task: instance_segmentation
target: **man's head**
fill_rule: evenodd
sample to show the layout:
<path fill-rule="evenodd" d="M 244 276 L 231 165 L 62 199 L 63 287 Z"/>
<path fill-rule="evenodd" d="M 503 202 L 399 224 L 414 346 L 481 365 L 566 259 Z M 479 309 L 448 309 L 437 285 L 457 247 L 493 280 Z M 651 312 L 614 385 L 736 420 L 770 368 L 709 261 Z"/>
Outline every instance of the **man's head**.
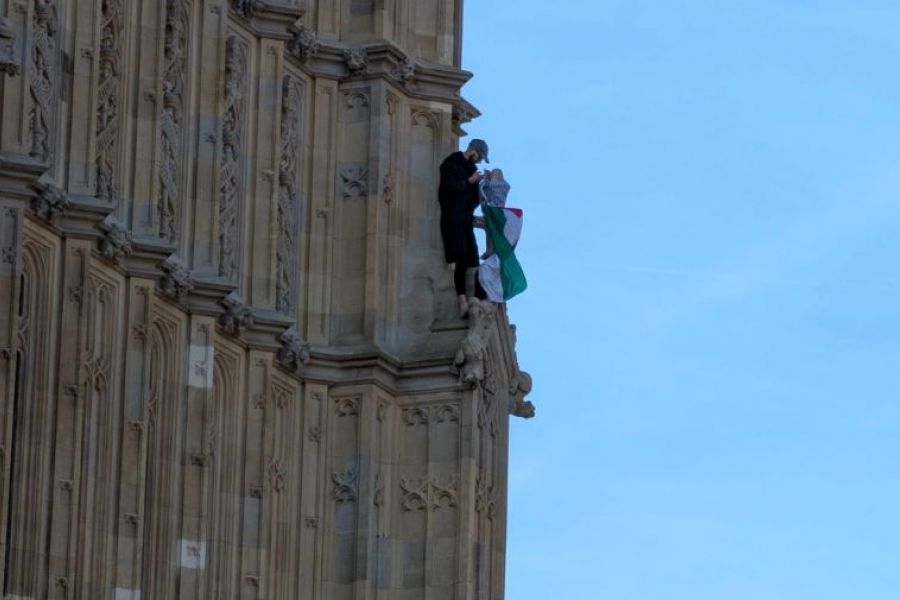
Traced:
<path fill-rule="evenodd" d="M 483 139 L 473 139 L 469 144 L 465 153 L 465 156 L 471 161 L 476 164 L 484 160 L 489 163 L 488 154 L 488 145 Z"/>

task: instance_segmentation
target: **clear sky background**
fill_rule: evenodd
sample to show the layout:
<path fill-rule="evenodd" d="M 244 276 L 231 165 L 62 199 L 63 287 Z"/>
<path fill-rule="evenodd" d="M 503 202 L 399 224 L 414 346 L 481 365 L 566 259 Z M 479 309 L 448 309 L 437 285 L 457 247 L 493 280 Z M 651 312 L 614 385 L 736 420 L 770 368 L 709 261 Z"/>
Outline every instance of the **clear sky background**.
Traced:
<path fill-rule="evenodd" d="M 900 4 L 895 0 L 467 0 L 464 66 L 477 74 L 464 93 L 485 114 L 466 129 L 490 142 L 493 165 L 503 167 L 512 186 L 510 205 L 525 208 L 526 221 L 518 253 L 531 288 L 509 305 L 519 329 L 519 361 L 533 376 L 537 419 L 512 421 L 507 596 L 510 600 L 895 600 L 900 598 Z"/>

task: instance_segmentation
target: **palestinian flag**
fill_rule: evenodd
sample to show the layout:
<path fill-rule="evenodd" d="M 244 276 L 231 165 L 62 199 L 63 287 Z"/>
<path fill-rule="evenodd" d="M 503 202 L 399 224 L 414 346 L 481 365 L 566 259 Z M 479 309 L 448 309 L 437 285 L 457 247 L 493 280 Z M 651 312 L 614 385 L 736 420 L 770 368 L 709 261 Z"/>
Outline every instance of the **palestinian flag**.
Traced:
<path fill-rule="evenodd" d="M 489 300 L 498 303 L 503 303 L 525 290 L 528 284 L 521 267 L 514 254 L 514 250 L 521 233 L 523 214 L 521 209 L 482 205 L 486 235 L 493 247 L 493 252 L 480 266 L 478 272 L 479 281 Z"/>

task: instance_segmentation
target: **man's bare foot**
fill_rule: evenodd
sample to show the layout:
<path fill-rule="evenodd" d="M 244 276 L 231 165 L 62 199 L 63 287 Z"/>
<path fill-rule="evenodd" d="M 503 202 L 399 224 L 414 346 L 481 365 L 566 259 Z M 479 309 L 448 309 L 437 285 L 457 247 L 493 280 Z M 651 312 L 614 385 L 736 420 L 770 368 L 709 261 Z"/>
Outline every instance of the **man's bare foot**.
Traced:
<path fill-rule="evenodd" d="M 465 295 L 458 295 L 458 304 L 459 314 L 460 318 L 464 318 L 467 316 L 469 309 L 468 301 Z"/>

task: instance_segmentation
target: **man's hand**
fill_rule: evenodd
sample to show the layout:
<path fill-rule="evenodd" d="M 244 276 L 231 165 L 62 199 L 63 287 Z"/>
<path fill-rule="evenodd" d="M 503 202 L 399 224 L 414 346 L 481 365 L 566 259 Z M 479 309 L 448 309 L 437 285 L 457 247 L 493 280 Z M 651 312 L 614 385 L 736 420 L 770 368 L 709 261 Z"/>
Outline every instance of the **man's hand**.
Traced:
<path fill-rule="evenodd" d="M 479 182 L 483 177 L 482 173 L 478 171 L 477 171 L 471 175 L 468 179 L 469 183 L 475 184 Z"/>

